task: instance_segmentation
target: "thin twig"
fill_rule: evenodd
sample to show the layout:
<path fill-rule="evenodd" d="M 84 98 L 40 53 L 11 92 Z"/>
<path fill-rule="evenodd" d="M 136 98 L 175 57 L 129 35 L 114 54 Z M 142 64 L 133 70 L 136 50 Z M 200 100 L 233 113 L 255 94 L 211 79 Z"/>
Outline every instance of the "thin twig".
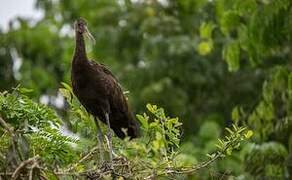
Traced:
<path fill-rule="evenodd" d="M 32 180 L 33 178 L 33 173 L 35 166 L 36 168 L 38 164 L 35 160 L 33 163 L 33 164 L 30 169 L 29 176 L 29 180 Z"/>
<path fill-rule="evenodd" d="M 31 168 L 29 172 L 29 180 L 32 180 L 33 174 L 33 169 Z"/>
<path fill-rule="evenodd" d="M 91 152 L 89 152 L 79 160 L 77 164 L 80 164 L 81 163 L 92 155 L 95 151 L 99 149 L 98 145 L 97 147 L 96 145 L 94 148 L 89 151 Z"/>
<path fill-rule="evenodd" d="M 11 176 L 13 173 L 14 172 L 0 172 L 0 176 Z"/>
<path fill-rule="evenodd" d="M 211 160 L 203 162 L 201 164 L 194 167 L 188 170 L 184 170 L 180 173 L 191 173 L 200 169 L 204 168 L 208 166 L 219 158 L 220 158 L 220 154 L 216 154 Z"/>
<path fill-rule="evenodd" d="M 77 165 L 81 163 L 87 159 L 98 149 L 100 148 L 97 146 L 96 146 L 93 148 L 84 156 L 76 163 L 72 166 L 65 170 L 65 172 L 67 172 L 73 170 L 73 168 L 77 166 Z"/>
<path fill-rule="evenodd" d="M 33 162 L 36 162 L 39 158 L 38 154 L 37 156 L 35 156 L 24 161 L 17 167 L 13 173 L 11 179 L 12 177 L 12 180 L 18 179 L 16 178 L 19 176 L 20 172 L 22 169 L 23 168 L 27 165 Z"/>
<path fill-rule="evenodd" d="M 203 162 L 200 164 L 196 166 L 184 169 L 168 168 L 167 169 L 169 170 L 163 171 L 162 173 L 156 174 L 158 173 L 153 173 L 150 175 L 144 178 L 145 179 L 152 179 L 158 176 L 162 176 L 170 174 L 189 174 L 199 170 L 208 166 L 219 158 L 220 158 L 220 154 L 217 154 L 217 155 L 213 157 L 213 158 L 208 161 Z"/>

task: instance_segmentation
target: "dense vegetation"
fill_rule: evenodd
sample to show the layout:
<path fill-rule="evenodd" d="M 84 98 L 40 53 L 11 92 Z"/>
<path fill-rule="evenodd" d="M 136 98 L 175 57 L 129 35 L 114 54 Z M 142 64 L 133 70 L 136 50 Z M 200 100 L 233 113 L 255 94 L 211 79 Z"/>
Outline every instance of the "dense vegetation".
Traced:
<path fill-rule="evenodd" d="M 116 152 L 119 156 L 114 164 L 122 164 L 116 170 L 116 176 L 140 178 L 159 176 L 175 176 L 174 178 L 190 178 L 199 179 L 236 177 L 243 179 L 290 179 L 292 175 L 292 59 L 292 0 L 216 0 L 186 0 L 182 1 L 170 0 L 159 1 L 153 0 L 98 0 L 64 1 L 36 0 L 36 8 L 44 12 L 44 17 L 37 22 L 20 17 L 12 21 L 7 32 L 0 31 L 0 117 L 0 176 L 4 178 L 25 176 L 30 177 L 36 176 L 49 179 L 82 176 L 110 175 L 107 168 L 98 162 L 96 132 L 92 118 L 85 112 L 71 92 L 70 87 L 70 65 L 74 47 L 74 36 L 72 25 L 75 19 L 81 16 L 88 20 L 89 28 L 96 40 L 96 44 L 86 43 L 89 57 L 105 64 L 112 70 L 122 84 L 134 112 L 140 122 L 143 133 L 142 138 L 132 141 L 114 139 Z M 149 104 L 156 104 L 163 109 Z M 242 141 L 252 137 L 248 142 Z"/>

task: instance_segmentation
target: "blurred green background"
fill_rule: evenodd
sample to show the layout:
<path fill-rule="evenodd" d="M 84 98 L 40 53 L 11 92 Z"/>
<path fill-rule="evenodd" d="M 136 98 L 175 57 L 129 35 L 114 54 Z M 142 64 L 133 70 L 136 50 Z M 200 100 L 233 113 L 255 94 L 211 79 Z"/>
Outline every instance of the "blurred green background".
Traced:
<path fill-rule="evenodd" d="M 0 31 L 0 91 L 8 90 L 18 85 L 34 90 L 32 97 L 37 101 L 51 105 L 61 113 L 66 112 L 66 105 L 58 91 L 62 82 L 70 83 L 70 73 L 71 61 L 74 49 L 74 40 L 73 21 L 79 17 L 84 17 L 88 22 L 88 28 L 96 39 L 96 45 L 87 40 L 87 53 L 90 58 L 107 65 L 119 80 L 123 87 L 124 91 L 128 91 L 130 105 L 135 114 L 143 112 L 147 103 L 156 104 L 164 108 L 169 115 L 178 116 L 183 123 L 183 140 L 182 149 L 188 156 L 183 158 L 195 161 L 214 148 L 214 144 L 225 128 L 233 122 L 247 126 L 255 132 L 253 139 L 230 158 L 213 164 L 215 170 L 202 175 L 208 177 L 267 179 L 290 179 L 292 171 L 292 75 L 291 71 L 292 59 L 292 2 L 288 0 L 151 0 L 81 0 L 77 1 L 63 0 L 36 0 L 35 7 L 45 14 L 36 22 L 28 18 L 17 17 L 10 22 L 8 31 Z"/>

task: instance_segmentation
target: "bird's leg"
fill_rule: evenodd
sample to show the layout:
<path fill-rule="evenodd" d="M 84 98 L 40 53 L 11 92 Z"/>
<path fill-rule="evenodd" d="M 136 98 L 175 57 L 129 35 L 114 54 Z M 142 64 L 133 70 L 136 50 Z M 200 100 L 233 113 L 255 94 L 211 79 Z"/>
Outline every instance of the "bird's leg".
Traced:
<path fill-rule="evenodd" d="M 94 119 L 97 129 L 98 135 L 97 133 L 98 145 L 100 158 L 100 162 L 102 163 L 104 162 L 104 158 L 103 145 L 103 136 L 102 131 L 97 118 L 95 116 Z"/>
<path fill-rule="evenodd" d="M 113 169 L 112 160 L 113 162 L 113 155 L 112 140 L 112 135 L 110 126 L 109 115 L 108 113 L 105 113 L 106 122 L 108 127 L 107 137 L 108 141 L 109 151 L 110 167 L 111 168 Z"/>

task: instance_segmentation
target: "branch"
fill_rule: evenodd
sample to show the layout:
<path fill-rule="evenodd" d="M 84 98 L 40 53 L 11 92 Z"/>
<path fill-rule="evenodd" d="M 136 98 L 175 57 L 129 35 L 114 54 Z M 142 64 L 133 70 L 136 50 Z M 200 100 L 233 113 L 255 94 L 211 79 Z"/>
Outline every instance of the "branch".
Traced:
<path fill-rule="evenodd" d="M 33 164 L 30 169 L 29 174 L 29 180 L 33 180 L 33 173 L 34 169 L 38 166 L 38 163 L 35 161 L 34 160 Z"/>
<path fill-rule="evenodd" d="M 14 132 L 13 128 L 14 127 L 12 127 L 4 121 L 4 120 L 0 115 L 0 123 L 8 133 L 12 136 L 14 136 L 13 130 Z"/>
<path fill-rule="evenodd" d="M 72 170 L 73 170 L 73 168 L 77 166 L 77 165 L 81 163 L 90 157 L 90 156 L 100 147 L 96 146 L 93 148 L 85 155 L 76 163 L 72 166 L 65 170 L 64 172 L 68 172 Z"/>
<path fill-rule="evenodd" d="M 162 176 L 172 174 L 189 174 L 199 170 L 205 168 L 211 164 L 215 161 L 220 158 L 221 154 L 219 153 L 217 153 L 214 157 L 207 161 L 205 161 L 203 162 L 198 165 L 188 168 L 167 168 L 167 170 L 161 173 L 158 173 L 156 172 L 144 178 L 145 179 L 155 179 L 155 177 L 160 176 Z"/>
<path fill-rule="evenodd" d="M 19 175 L 21 170 L 26 166 L 31 163 L 36 163 L 39 158 L 38 154 L 37 156 L 35 156 L 24 161 L 16 168 L 11 177 L 13 179 L 11 180 L 16 180 Z"/>

